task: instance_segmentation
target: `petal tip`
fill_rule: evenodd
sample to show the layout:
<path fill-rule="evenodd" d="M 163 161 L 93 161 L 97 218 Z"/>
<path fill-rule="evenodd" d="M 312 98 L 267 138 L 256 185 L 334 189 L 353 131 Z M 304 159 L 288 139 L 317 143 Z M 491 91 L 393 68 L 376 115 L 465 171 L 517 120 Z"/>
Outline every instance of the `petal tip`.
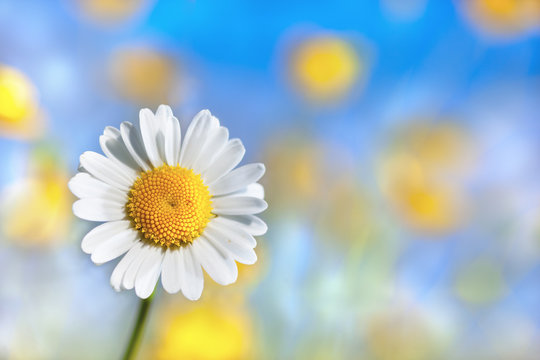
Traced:
<path fill-rule="evenodd" d="M 76 191 L 74 191 L 74 185 L 76 180 L 75 179 L 79 173 L 78 173 L 69 180 L 67 186 L 69 190 L 70 190 L 73 195 L 77 196 L 76 193 Z"/>
<path fill-rule="evenodd" d="M 81 219 L 84 219 L 79 214 L 81 204 L 80 201 L 82 200 L 78 200 L 74 202 L 72 206 L 72 211 L 75 216 Z"/>
<path fill-rule="evenodd" d="M 135 291 L 137 296 L 143 300 L 149 298 L 152 293 L 153 289 L 149 293 L 146 289 L 140 290 L 138 289 L 141 287 L 135 287 Z"/>
<path fill-rule="evenodd" d="M 268 204 L 264 199 L 260 199 L 261 203 L 262 201 L 261 210 L 260 209 L 259 213 L 263 212 L 268 209 Z"/>
<path fill-rule="evenodd" d="M 139 120 L 142 121 L 152 120 L 153 116 L 154 118 L 154 113 L 148 108 L 142 108 L 139 112 Z"/>
<path fill-rule="evenodd" d="M 195 301 L 199 300 L 202 294 L 203 293 L 196 295 L 198 294 L 189 294 L 183 293 L 184 297 L 189 300 L 191 301 Z"/>

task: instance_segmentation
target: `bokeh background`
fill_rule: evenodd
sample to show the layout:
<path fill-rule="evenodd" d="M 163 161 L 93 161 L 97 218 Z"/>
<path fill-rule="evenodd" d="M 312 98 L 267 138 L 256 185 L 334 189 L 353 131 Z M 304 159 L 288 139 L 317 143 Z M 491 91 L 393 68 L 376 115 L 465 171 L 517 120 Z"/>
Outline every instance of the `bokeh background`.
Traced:
<path fill-rule="evenodd" d="M 180 295 L 158 294 L 140 352 L 140 359 L 331 359 L 418 360 L 447 359 L 538 359 L 540 354 L 540 0 L 404 0 L 332 1 L 66 0 L 62 1 L 0 0 L 0 9 L 0 359 L 115 359 L 121 355 L 135 318 L 138 300 L 133 292 L 115 293 L 108 283 L 114 263 L 96 267 L 80 249 L 80 240 L 92 224 L 74 219 L 70 209 L 74 199 L 65 185 L 77 168 L 79 154 L 86 150 L 99 151 L 98 138 L 105 126 L 136 120 L 139 108 L 170 103 L 184 127 L 198 110 L 208 108 L 247 146 L 247 162 L 262 161 L 268 166 L 264 181 L 269 209 L 263 216 L 270 229 L 258 242 L 259 261 L 253 266 L 241 266 L 238 283 L 221 288 L 207 277 L 201 301 L 189 302 Z"/>

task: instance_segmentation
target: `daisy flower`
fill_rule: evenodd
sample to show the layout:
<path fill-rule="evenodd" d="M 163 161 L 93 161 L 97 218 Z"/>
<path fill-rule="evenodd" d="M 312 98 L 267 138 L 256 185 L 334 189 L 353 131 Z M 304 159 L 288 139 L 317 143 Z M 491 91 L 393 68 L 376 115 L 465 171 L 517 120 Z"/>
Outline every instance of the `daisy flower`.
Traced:
<path fill-rule="evenodd" d="M 169 107 L 161 104 L 155 114 L 148 109 L 141 109 L 139 116 L 139 127 L 124 121 L 119 128 L 107 127 L 99 140 L 104 155 L 89 151 L 81 154 L 79 172 L 69 181 L 69 188 L 79 199 L 73 205 L 73 213 L 81 219 L 103 223 L 90 230 L 82 240 L 82 250 L 91 255 L 91 260 L 99 265 L 123 256 L 112 273 L 110 281 L 114 290 L 134 289 L 139 298 L 146 299 L 151 295 L 160 276 L 163 289 L 169 293 L 182 292 L 187 299 L 197 300 L 203 291 L 203 268 L 213 280 L 222 285 L 235 283 L 238 273 L 236 262 L 253 265 L 257 259 L 254 249 L 256 242 L 254 236 L 263 235 L 267 229 L 266 224 L 255 215 L 265 210 L 264 189 L 257 181 L 264 175 L 265 167 L 260 162 L 237 167 L 246 152 L 240 139 L 229 139 L 228 130 L 206 109 L 195 115 L 182 140 L 180 124 Z"/>

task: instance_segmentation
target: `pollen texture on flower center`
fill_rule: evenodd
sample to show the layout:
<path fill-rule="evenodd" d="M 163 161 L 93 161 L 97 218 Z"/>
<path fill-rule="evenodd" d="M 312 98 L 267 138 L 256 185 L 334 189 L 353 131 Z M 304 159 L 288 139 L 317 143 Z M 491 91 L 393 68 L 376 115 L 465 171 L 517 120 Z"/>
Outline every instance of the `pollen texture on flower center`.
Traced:
<path fill-rule="evenodd" d="M 190 243 L 201 234 L 212 216 L 212 209 L 209 191 L 199 175 L 194 174 L 192 170 L 176 166 L 164 165 L 141 174 L 132 187 L 129 194 L 129 199 L 126 206 L 129 214 L 137 229 L 143 234 L 144 238 L 164 247 L 177 246 Z"/>

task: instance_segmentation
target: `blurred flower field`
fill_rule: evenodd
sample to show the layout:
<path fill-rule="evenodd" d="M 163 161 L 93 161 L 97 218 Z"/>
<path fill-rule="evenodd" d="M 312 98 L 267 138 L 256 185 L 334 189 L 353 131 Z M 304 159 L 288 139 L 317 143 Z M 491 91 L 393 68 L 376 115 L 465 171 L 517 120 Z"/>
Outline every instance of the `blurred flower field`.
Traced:
<path fill-rule="evenodd" d="M 170 104 L 184 128 L 199 110 L 209 108 L 248 149 L 246 162 L 265 162 L 264 183 L 269 209 L 262 215 L 270 230 L 258 240 L 256 265 L 240 265 L 237 283 L 223 288 L 206 276 L 203 296 L 195 303 L 159 289 L 138 359 L 303 359 L 326 360 L 539 359 L 540 342 L 540 2 L 536 0 L 428 0 L 224 2 L 161 0 L 56 0 L 51 1 L 7 0 L 0 2 L 0 151 L 3 161 L 0 184 L 0 359 L 119 359 L 135 319 L 138 300 L 133 292 L 116 293 L 108 283 L 114 262 L 95 267 L 79 246 L 90 226 L 74 217 L 70 208 L 75 200 L 66 183 L 77 171 L 80 153 L 88 149 L 100 152 L 98 138 L 105 126 L 137 120 L 139 108 Z"/>

